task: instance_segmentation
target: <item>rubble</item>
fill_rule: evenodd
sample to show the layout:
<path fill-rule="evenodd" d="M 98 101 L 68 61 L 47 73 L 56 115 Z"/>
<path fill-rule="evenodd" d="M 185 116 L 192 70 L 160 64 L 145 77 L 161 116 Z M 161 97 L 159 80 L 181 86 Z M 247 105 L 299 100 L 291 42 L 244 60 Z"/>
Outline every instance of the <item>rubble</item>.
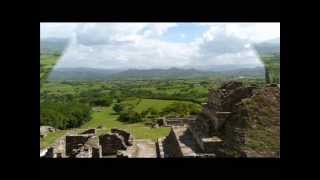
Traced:
<path fill-rule="evenodd" d="M 111 128 L 111 133 L 116 133 L 123 137 L 125 144 L 128 146 L 132 145 L 133 138 L 131 134 L 123 130 L 113 128 L 112 130 Z"/>
<path fill-rule="evenodd" d="M 42 138 L 46 136 L 48 136 L 46 135 L 50 132 L 54 132 L 57 130 L 53 127 L 49 126 L 40 126 L 40 138 Z"/>
<path fill-rule="evenodd" d="M 245 86 L 242 82 L 231 81 L 224 84 L 219 88 L 215 90 L 211 89 L 208 96 L 208 102 L 203 104 L 203 109 L 201 113 L 194 117 L 180 118 L 169 118 L 163 117 L 158 119 L 155 127 L 163 126 L 171 128 L 169 135 L 164 138 L 159 138 L 155 143 L 150 140 L 134 140 L 134 137 L 128 132 L 124 130 L 113 128 L 110 132 L 96 136 L 96 129 L 88 129 L 78 134 L 69 134 L 59 141 L 55 146 L 40 150 L 40 157 L 44 157 L 57 158 L 61 157 L 78 158 L 89 158 L 120 157 L 124 158 L 133 157 L 156 157 L 163 158 L 178 157 L 201 158 L 232 157 L 280 157 L 280 85 L 274 84 L 264 86 L 259 88 L 255 86 Z M 42 135 L 55 130 L 49 127 L 41 127 L 42 131 Z"/>
<path fill-rule="evenodd" d="M 89 129 L 85 131 L 79 134 L 96 134 L 96 129 Z"/>
<path fill-rule="evenodd" d="M 102 156 L 106 156 L 116 154 L 118 150 L 126 150 L 127 148 L 127 146 L 123 137 L 120 135 L 116 133 L 109 133 L 99 136 L 99 142 L 102 148 Z"/>
<path fill-rule="evenodd" d="M 89 129 L 77 134 L 67 134 L 64 138 L 59 140 L 55 145 L 47 149 L 40 150 L 40 157 L 44 157 L 57 158 L 61 157 L 64 158 L 101 158 L 105 156 L 120 156 L 124 157 L 128 156 L 124 150 L 126 150 L 128 146 L 132 146 L 133 138 L 131 134 L 123 130 L 117 129 L 112 129 L 112 133 L 108 133 L 97 136 L 95 129 Z M 124 152 L 118 152 L 122 150 Z"/>
<path fill-rule="evenodd" d="M 261 88 L 254 86 L 244 86 L 242 82 L 231 81 L 224 84 L 217 90 L 210 90 L 207 104 L 203 104 L 203 111 L 200 113 L 195 121 L 191 121 L 182 127 L 173 126 L 169 135 L 163 140 L 157 142 L 158 155 L 165 157 L 280 157 L 280 88 L 276 85 L 267 85 Z M 257 143 L 265 145 L 263 146 L 256 146 Z"/>

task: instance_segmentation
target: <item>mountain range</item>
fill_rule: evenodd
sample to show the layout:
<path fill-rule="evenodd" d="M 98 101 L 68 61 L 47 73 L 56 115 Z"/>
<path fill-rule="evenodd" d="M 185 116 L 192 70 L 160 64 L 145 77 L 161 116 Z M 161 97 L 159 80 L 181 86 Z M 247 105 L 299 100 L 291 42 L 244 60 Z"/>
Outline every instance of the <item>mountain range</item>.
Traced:
<path fill-rule="evenodd" d="M 83 68 L 55 68 L 51 73 L 48 80 L 100 80 L 135 79 L 184 79 L 206 77 L 214 75 L 233 76 L 255 76 L 264 77 L 264 67 L 251 67 L 248 65 L 237 66 L 231 65 L 219 65 L 217 66 L 213 66 L 209 68 L 210 70 L 182 69 L 178 68 L 162 69 L 150 69 L 146 70 L 140 69 L 129 69 L 125 70 L 109 69 Z M 42 39 L 40 53 L 57 53 L 61 54 L 68 44 L 68 39 L 47 38 L 49 39 Z M 255 48 L 259 54 L 280 54 L 280 38 L 276 38 L 260 43 L 253 44 Z"/>
<path fill-rule="evenodd" d="M 57 68 L 52 71 L 49 77 L 49 80 L 59 80 L 61 81 L 68 80 L 127 80 L 161 79 L 189 79 L 202 78 L 211 76 L 215 75 L 228 76 L 255 76 L 264 77 L 264 67 L 257 67 L 255 68 L 243 68 L 221 71 L 202 71 L 194 69 L 181 69 L 177 68 L 163 69 L 150 69 L 146 70 L 136 69 L 130 69 L 121 71 L 119 70 L 102 69 L 84 68 Z"/>

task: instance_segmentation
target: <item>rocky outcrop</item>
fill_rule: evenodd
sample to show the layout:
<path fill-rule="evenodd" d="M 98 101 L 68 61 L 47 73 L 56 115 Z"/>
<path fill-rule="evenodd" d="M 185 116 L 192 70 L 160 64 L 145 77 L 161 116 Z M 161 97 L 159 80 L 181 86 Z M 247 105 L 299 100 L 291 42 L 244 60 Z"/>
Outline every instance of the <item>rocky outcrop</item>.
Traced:
<path fill-rule="evenodd" d="M 234 105 L 241 101 L 243 98 L 250 97 L 254 88 L 255 87 L 245 87 L 241 82 L 231 81 L 222 85 L 219 89 L 215 90 L 210 89 L 208 97 L 208 102 L 204 105 L 202 113 L 198 116 L 198 120 L 192 123 L 192 131 L 197 133 L 199 137 L 204 138 L 208 138 L 214 136 L 220 135 L 220 131 L 219 131 L 224 124 L 227 119 L 232 113 L 234 110 Z"/>
<path fill-rule="evenodd" d="M 235 105 L 235 109 L 233 114 L 227 121 L 223 130 L 226 148 L 226 155 L 229 155 L 245 157 L 279 157 L 280 151 L 280 89 L 276 86 L 267 86 L 260 89 L 256 89 L 251 97 L 243 99 L 241 102 Z"/>
<path fill-rule="evenodd" d="M 255 86 L 247 86 L 240 82 L 231 81 L 224 84 L 218 89 L 209 91 L 208 102 L 204 105 L 202 113 L 199 114 L 197 119 L 189 123 L 188 129 L 194 138 L 187 138 L 195 142 L 186 144 L 196 144 L 201 150 L 196 153 L 196 157 L 279 157 L 280 153 L 280 88 L 276 85 L 268 85 L 259 88 Z M 174 156 L 183 156 L 181 142 L 176 134 L 177 131 L 173 130 L 165 140 L 164 151 L 171 151 Z"/>
<path fill-rule="evenodd" d="M 239 82 L 230 81 L 224 84 L 222 87 L 215 91 L 211 91 L 209 96 L 207 105 L 204 107 L 203 114 L 191 127 L 192 131 L 201 139 L 209 137 L 217 136 L 223 140 L 223 143 L 213 148 L 217 156 L 228 157 L 278 157 L 277 155 L 280 150 L 280 88 L 275 85 L 266 85 L 265 87 L 259 88 L 252 86 L 246 86 Z"/>

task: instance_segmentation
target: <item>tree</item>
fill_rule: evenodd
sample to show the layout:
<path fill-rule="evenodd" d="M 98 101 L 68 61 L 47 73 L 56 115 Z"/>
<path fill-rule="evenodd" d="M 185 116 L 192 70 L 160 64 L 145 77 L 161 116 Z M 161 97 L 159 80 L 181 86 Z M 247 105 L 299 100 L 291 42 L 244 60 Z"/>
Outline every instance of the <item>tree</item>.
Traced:
<path fill-rule="evenodd" d="M 113 105 L 113 110 L 118 113 L 119 113 L 124 109 L 123 106 L 119 103 L 117 103 Z"/>
<path fill-rule="evenodd" d="M 52 126 L 59 129 L 75 128 L 80 126 L 91 119 L 91 107 L 86 104 L 81 103 L 76 101 L 71 101 L 67 102 L 63 101 L 55 101 L 49 100 L 51 101 L 45 101 L 41 103 L 40 114 L 40 124 L 43 125 L 47 125 Z"/>
<path fill-rule="evenodd" d="M 140 122 L 143 120 L 143 119 L 140 114 L 134 111 L 130 110 L 126 111 L 128 110 L 123 110 L 125 111 L 121 111 L 119 116 L 119 120 L 123 122 L 133 123 Z"/>
<path fill-rule="evenodd" d="M 159 113 L 159 111 L 153 107 L 150 107 L 146 110 L 152 115 L 158 115 Z"/>
<path fill-rule="evenodd" d="M 200 112 L 200 110 L 195 104 L 185 103 L 176 102 L 164 108 L 162 112 L 160 113 L 163 115 L 174 114 L 172 115 L 186 116 L 191 114 L 195 114 L 199 112 Z"/>
<path fill-rule="evenodd" d="M 105 96 L 101 96 L 99 97 L 93 98 L 90 103 L 95 106 L 110 106 L 112 103 L 112 99 L 109 97 Z"/>

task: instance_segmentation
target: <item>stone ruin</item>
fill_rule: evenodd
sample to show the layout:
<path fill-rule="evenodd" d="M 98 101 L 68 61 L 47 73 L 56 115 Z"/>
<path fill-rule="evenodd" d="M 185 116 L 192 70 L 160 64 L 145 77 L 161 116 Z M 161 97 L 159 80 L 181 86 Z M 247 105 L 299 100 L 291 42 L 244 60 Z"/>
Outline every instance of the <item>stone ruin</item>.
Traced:
<path fill-rule="evenodd" d="M 122 137 L 126 146 L 131 146 L 133 143 L 133 136 L 129 133 L 123 130 L 112 128 L 111 131 L 111 133 L 118 134 Z"/>
<path fill-rule="evenodd" d="M 231 81 L 224 84 L 218 89 L 209 91 L 208 103 L 204 104 L 202 113 L 198 116 L 196 120 L 189 121 L 183 126 L 172 126 L 170 133 L 166 138 L 157 140 L 157 152 L 159 157 L 279 157 L 280 151 L 280 86 L 268 85 L 262 88 L 258 88 L 254 86 L 245 86 L 241 82 Z M 262 150 L 258 148 L 253 149 L 254 142 L 269 144 L 269 147 Z M 264 135 L 265 137 L 258 139 L 258 137 Z"/>
<path fill-rule="evenodd" d="M 155 144 L 155 155 L 150 154 L 150 157 L 167 158 L 177 158 L 181 157 L 198 158 L 239 157 L 280 157 L 280 85 L 267 85 L 261 88 L 254 86 L 245 86 L 242 82 L 231 81 L 224 84 L 218 89 L 209 91 L 208 102 L 203 105 L 203 110 L 197 117 L 179 118 L 159 118 L 157 125 L 164 127 L 171 127 L 170 133 L 167 137 L 158 139 Z M 68 135 L 55 146 L 40 152 L 42 157 L 50 157 L 57 158 L 62 157 L 79 158 L 132 157 L 132 152 L 136 152 L 137 144 L 145 148 L 148 143 L 140 144 L 134 140 L 131 134 L 123 130 L 117 129 L 111 129 L 111 132 L 97 136 L 95 129 L 89 129 L 79 134 L 73 135 Z M 145 150 L 138 157 L 145 157 Z M 262 143 L 265 147 L 258 147 Z"/>
<path fill-rule="evenodd" d="M 57 130 L 53 127 L 49 126 L 40 126 L 40 138 L 42 138 L 46 136 L 48 136 L 46 135 L 50 132 L 54 132 Z"/>
<path fill-rule="evenodd" d="M 116 133 L 107 133 L 109 134 L 102 135 L 99 137 L 99 141 L 102 148 L 102 155 L 105 156 L 117 154 L 118 150 L 126 150 L 127 148 L 126 144 L 125 143 L 124 138 L 120 135 Z"/>
<path fill-rule="evenodd" d="M 157 121 L 158 126 L 163 127 L 181 126 L 187 125 L 191 121 L 195 121 L 197 117 L 198 116 L 192 116 L 188 117 L 176 117 L 172 118 L 164 117 L 158 118 Z"/>
<path fill-rule="evenodd" d="M 40 152 L 40 157 L 53 158 L 102 158 L 108 156 L 116 156 L 123 157 L 127 154 L 119 152 L 125 150 L 132 145 L 133 138 L 131 134 L 123 130 L 117 129 L 112 129 L 110 133 L 103 134 L 99 136 L 96 135 L 96 129 L 89 129 L 81 133 L 75 134 L 67 135 L 62 139 L 54 146 Z"/>

